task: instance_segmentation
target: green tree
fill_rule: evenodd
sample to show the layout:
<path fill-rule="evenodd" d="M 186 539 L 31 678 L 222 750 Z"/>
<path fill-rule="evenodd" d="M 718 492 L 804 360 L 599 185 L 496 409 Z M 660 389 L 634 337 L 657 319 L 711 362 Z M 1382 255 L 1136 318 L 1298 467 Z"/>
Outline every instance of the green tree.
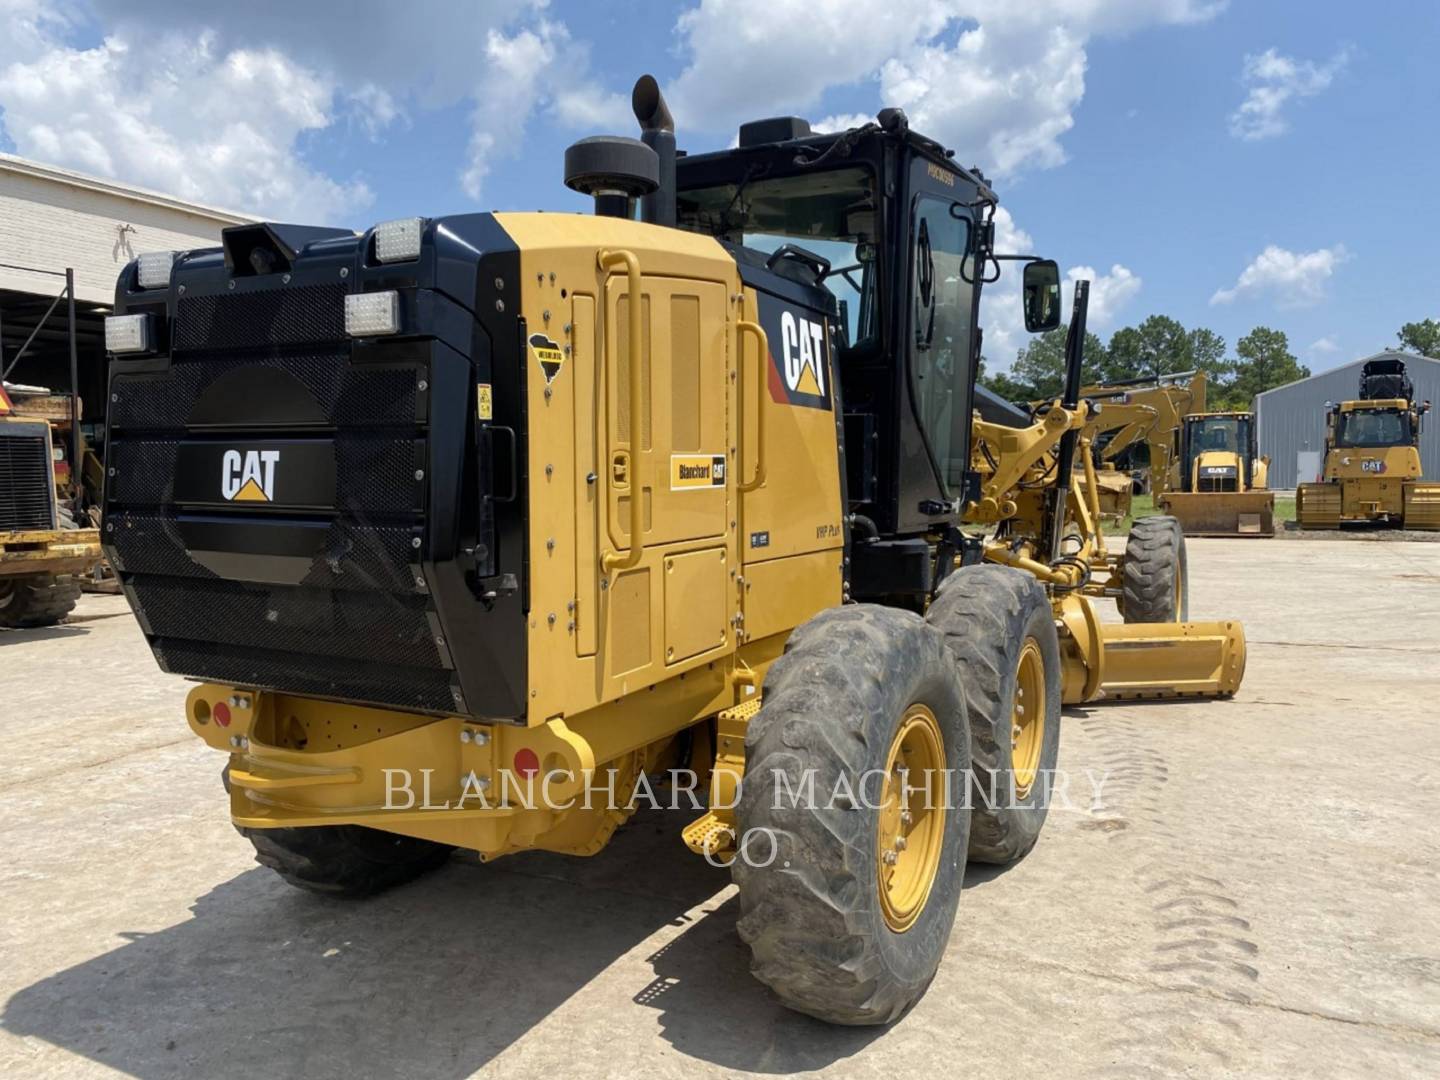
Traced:
<path fill-rule="evenodd" d="M 1238 342 L 1236 347 L 1237 359 L 1234 365 L 1233 378 L 1220 388 L 1219 401 L 1212 401 L 1212 406 L 1234 409 L 1249 409 L 1254 395 L 1309 376 L 1311 372 L 1289 351 L 1287 336 L 1281 331 L 1261 326 L 1255 328 Z"/>
<path fill-rule="evenodd" d="M 1191 334 L 1175 319 L 1161 315 L 1150 315 L 1138 326 L 1122 328 L 1111 335 L 1103 371 L 1107 381 L 1149 378 L 1176 372 L 1191 370 L 1195 367 Z"/>
<path fill-rule="evenodd" d="M 1440 321 L 1428 318 L 1422 321 L 1405 323 L 1397 334 L 1402 349 L 1433 358 L 1440 358 Z"/>
<path fill-rule="evenodd" d="M 1065 370 L 1065 343 L 1067 332 L 1066 328 L 1058 328 L 1033 338 L 1020 349 L 1010 371 L 987 376 L 983 380 L 987 388 L 1010 401 L 1031 402 L 1059 397 L 1063 389 Z M 1087 332 L 1082 372 L 1084 381 L 1094 381 L 1103 369 L 1106 347 L 1096 335 Z"/>

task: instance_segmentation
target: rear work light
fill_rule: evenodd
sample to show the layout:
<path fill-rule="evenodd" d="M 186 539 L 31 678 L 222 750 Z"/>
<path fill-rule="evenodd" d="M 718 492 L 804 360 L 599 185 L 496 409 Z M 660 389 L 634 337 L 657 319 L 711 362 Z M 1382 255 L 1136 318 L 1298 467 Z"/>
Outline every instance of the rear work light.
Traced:
<path fill-rule="evenodd" d="M 353 337 L 365 337 L 398 333 L 399 327 L 399 297 L 395 290 L 350 294 L 345 297 L 345 327 L 347 334 Z"/>
<path fill-rule="evenodd" d="M 105 343 L 107 351 L 113 354 L 121 354 L 145 352 L 151 350 L 151 317 L 147 314 L 134 314 L 132 315 L 108 316 L 105 320 Z"/>
<path fill-rule="evenodd" d="M 139 287 L 147 289 L 152 288 L 167 287 L 170 281 L 175 255 L 173 251 L 141 253 L 138 258 L 137 276 Z"/>
<path fill-rule="evenodd" d="M 378 224 L 374 227 L 375 257 L 381 264 L 418 259 L 421 249 L 421 234 L 423 219 L 415 217 L 392 220 Z"/>

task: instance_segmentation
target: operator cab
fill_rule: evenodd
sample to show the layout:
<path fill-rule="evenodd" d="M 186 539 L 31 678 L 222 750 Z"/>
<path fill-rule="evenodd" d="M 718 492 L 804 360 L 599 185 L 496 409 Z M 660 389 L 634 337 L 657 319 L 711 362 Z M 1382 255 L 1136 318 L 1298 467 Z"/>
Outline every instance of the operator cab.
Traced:
<path fill-rule="evenodd" d="M 1186 417 L 1181 435 L 1181 490 L 1189 492 L 1234 492 L 1251 489 L 1254 485 L 1253 468 L 1258 453 L 1252 413 L 1227 413 L 1223 414 L 1199 414 Z"/>
<path fill-rule="evenodd" d="M 737 148 L 677 159 L 677 225 L 715 237 L 732 250 L 748 283 L 756 275 L 777 275 L 811 296 L 809 304 L 831 314 L 829 339 L 843 416 L 848 510 L 883 536 L 920 536 L 952 527 L 976 480 L 969 466 L 970 421 L 980 337 L 977 322 L 980 285 L 974 268 L 988 264 L 996 199 L 980 171 L 960 168 L 942 146 L 911 131 L 900 110 L 884 110 L 875 121 L 841 133 L 815 134 L 804 120 L 785 118 L 743 125 Z M 1052 305 L 1058 323 L 1058 275 Z"/>

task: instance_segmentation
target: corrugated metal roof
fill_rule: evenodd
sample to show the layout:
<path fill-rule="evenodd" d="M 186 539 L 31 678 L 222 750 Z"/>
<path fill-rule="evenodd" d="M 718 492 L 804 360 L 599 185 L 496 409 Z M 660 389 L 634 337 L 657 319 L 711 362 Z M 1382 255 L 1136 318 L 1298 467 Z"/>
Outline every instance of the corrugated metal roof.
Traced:
<path fill-rule="evenodd" d="M 1440 364 L 1440 359 L 1430 357 L 1402 350 L 1381 350 L 1383 351 L 1305 377 L 1270 389 L 1254 396 L 1256 400 L 1308 381 L 1331 376 L 1338 372 L 1360 367 L 1373 360 L 1392 357 L 1401 359 L 1408 364 L 1418 361 Z"/>

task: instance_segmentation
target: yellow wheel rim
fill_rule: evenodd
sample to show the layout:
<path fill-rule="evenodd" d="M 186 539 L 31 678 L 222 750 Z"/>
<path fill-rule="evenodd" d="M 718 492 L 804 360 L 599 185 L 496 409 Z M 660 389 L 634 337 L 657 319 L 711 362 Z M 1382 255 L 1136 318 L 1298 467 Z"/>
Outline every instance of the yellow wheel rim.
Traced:
<path fill-rule="evenodd" d="M 1174 577 L 1174 621 L 1179 622 L 1183 621 L 1184 576 L 1181 567 L 1177 565 Z"/>
<path fill-rule="evenodd" d="M 1038 644 L 1033 637 L 1026 639 L 1018 661 L 1012 717 L 1012 765 L 1016 798 L 1025 798 L 1033 785 L 1039 766 L 1044 741 L 1046 701 L 1044 659 Z"/>
<path fill-rule="evenodd" d="M 923 910 L 940 866 L 946 820 L 944 773 L 946 760 L 941 729 L 932 711 L 922 704 L 911 704 L 893 738 L 887 755 L 877 828 L 877 883 L 884 919 L 891 930 L 899 934 L 912 927 Z"/>

